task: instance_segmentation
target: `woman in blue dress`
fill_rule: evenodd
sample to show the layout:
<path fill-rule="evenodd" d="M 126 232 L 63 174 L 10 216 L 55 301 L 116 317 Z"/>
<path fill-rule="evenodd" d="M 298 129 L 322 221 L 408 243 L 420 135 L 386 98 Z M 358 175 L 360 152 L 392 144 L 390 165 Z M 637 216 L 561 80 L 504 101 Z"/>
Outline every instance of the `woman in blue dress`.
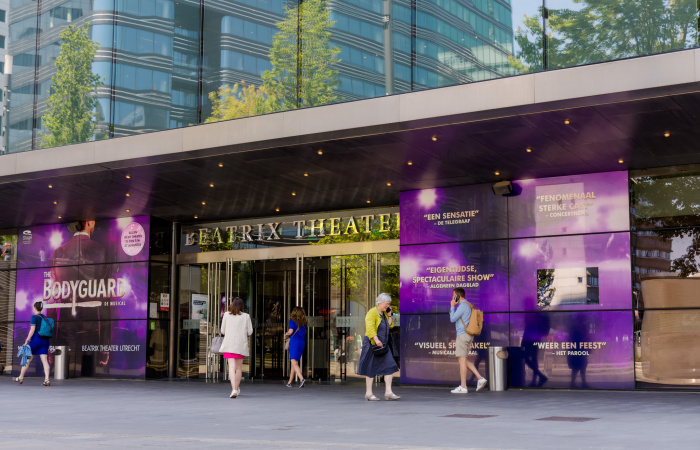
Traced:
<path fill-rule="evenodd" d="M 307 326 L 307 318 L 304 310 L 300 307 L 294 307 L 291 313 L 291 318 L 289 322 L 289 329 L 285 336 L 290 337 L 289 348 L 289 355 L 291 362 L 291 368 L 289 380 L 286 386 L 291 387 L 295 374 L 301 380 L 299 388 L 303 387 L 305 383 L 305 379 L 302 374 L 299 364 L 305 345 L 305 338 Z"/>
<path fill-rule="evenodd" d="M 42 386 L 50 386 L 49 376 L 50 368 L 48 361 L 48 351 L 50 343 L 48 338 L 40 336 L 38 332 L 41 326 L 41 322 L 47 318 L 41 314 L 43 307 L 43 302 L 35 302 L 33 306 L 33 314 L 30 320 L 30 331 L 24 345 L 29 345 L 32 352 L 32 358 L 28 361 L 27 365 L 22 367 L 20 372 L 20 376 L 12 380 L 22 385 L 24 376 L 29 367 L 29 363 L 34 355 L 39 355 L 43 366 L 45 379 Z"/>

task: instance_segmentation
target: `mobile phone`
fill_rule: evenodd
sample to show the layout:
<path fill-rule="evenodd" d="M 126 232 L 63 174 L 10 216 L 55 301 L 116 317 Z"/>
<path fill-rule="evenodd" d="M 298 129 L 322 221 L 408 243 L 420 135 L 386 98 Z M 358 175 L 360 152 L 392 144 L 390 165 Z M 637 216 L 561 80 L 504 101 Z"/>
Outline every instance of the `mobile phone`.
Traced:
<path fill-rule="evenodd" d="M 392 312 L 391 307 L 389 307 L 386 309 L 386 313 L 389 314 Z"/>

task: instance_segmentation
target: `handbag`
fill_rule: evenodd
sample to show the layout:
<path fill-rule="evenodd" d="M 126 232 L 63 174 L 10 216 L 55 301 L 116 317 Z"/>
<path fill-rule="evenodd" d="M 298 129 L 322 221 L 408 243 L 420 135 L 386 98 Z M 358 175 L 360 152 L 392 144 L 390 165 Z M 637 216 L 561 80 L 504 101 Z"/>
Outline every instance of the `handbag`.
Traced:
<path fill-rule="evenodd" d="M 375 357 L 376 356 L 381 356 L 386 354 L 389 350 L 389 342 L 391 338 L 389 332 L 389 338 L 382 344 L 385 344 L 381 347 L 375 344 L 371 344 L 371 349 Z M 380 321 L 384 319 L 379 312 L 378 310 L 377 312 L 380 316 Z"/>
<path fill-rule="evenodd" d="M 222 354 L 224 353 L 220 350 L 223 343 L 224 337 L 220 335 L 218 335 L 213 337 L 210 350 L 211 354 Z"/>
<path fill-rule="evenodd" d="M 289 336 L 285 334 L 284 339 L 284 350 L 287 351 L 289 350 L 290 340 L 291 342 L 291 337 L 292 337 L 298 332 L 300 328 L 297 323 L 297 328 L 294 333 L 290 336 Z"/>

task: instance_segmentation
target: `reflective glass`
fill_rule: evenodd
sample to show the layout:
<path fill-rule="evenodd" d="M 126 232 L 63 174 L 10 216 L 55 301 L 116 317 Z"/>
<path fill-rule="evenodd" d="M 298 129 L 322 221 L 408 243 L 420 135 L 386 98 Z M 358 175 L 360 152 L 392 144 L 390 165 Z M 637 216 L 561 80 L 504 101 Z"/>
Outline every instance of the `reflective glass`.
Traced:
<path fill-rule="evenodd" d="M 199 76 L 198 60 L 200 41 L 200 1 L 160 1 L 116 0 L 118 14 L 115 30 L 115 66 L 113 135 L 117 137 L 197 124 L 197 107 L 196 94 L 198 90 Z"/>
<path fill-rule="evenodd" d="M 289 92 L 296 92 L 296 21 L 292 29 L 287 27 L 285 35 L 279 28 L 286 18 L 294 14 L 296 7 L 285 9 L 281 0 L 244 0 L 238 1 L 207 1 L 204 5 L 204 20 L 203 35 L 204 43 L 202 87 L 202 103 L 201 122 L 213 122 L 257 115 L 288 109 L 294 106 L 294 98 L 288 101 L 282 99 L 283 86 L 290 86 Z M 278 42 L 276 48 L 284 47 L 286 52 L 280 59 L 289 72 L 285 72 L 284 83 L 280 84 L 270 75 L 274 67 L 270 60 L 274 35 Z"/>
<path fill-rule="evenodd" d="M 566 0 L 546 0 L 548 15 L 546 22 L 546 69 L 552 69 L 645 55 L 689 48 L 697 46 L 698 26 L 698 2 L 685 0 L 680 1 L 670 0 L 627 1 L 611 0 L 596 1 Z"/>

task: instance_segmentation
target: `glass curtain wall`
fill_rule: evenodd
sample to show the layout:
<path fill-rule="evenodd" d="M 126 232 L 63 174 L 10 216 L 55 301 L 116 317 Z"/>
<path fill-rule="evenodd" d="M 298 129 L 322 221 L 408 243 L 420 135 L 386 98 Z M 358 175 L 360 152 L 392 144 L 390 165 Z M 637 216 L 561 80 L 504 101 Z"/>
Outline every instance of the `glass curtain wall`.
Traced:
<path fill-rule="evenodd" d="M 470 0 L 71 0 L 11 0 L 9 20 L 6 109 L 4 152 L 18 152 L 251 116 L 492 79 L 507 76 L 698 47 L 698 2 L 687 0 L 651 0 L 643 2 L 611 0 Z"/>
<path fill-rule="evenodd" d="M 695 387 L 700 386 L 700 297 L 697 293 L 700 288 L 700 219 L 700 170 L 696 167 L 679 170 L 652 171 L 632 173 L 630 182 L 633 232 L 632 236 L 635 342 L 635 373 L 638 387 L 657 387 L 664 385 Z"/>

